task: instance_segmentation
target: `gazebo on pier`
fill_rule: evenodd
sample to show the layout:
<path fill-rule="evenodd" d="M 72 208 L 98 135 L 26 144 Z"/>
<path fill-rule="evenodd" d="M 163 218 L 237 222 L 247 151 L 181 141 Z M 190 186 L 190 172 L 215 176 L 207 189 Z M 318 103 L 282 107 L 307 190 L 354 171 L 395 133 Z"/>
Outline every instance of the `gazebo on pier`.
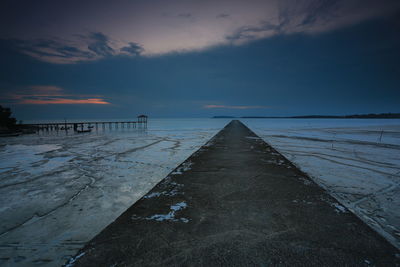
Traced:
<path fill-rule="evenodd" d="M 141 114 L 143 115 L 140 115 L 137 117 L 138 121 L 138 123 L 143 123 L 147 124 L 147 122 L 148 116 Z"/>

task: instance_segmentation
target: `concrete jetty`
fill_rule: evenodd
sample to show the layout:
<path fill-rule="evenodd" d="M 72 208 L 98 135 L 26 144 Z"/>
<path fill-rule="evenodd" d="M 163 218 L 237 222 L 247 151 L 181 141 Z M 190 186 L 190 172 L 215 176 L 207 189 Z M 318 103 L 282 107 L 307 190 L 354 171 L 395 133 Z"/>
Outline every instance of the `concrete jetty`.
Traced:
<path fill-rule="evenodd" d="M 84 247 L 68 264 L 76 266 L 396 266 L 400 264 L 400 252 L 383 238 L 345 208 L 302 172 L 240 122 L 235 120 L 230 123 L 205 145 L 185 161 L 141 199 L 132 206 Z"/>

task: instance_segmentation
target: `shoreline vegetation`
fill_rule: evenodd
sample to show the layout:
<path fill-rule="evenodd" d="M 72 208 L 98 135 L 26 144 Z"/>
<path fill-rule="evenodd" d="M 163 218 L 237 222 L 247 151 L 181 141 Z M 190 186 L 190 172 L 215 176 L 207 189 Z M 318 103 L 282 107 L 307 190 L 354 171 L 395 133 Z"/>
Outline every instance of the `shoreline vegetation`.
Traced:
<path fill-rule="evenodd" d="M 12 112 L 11 112 L 10 108 L 5 108 L 0 105 L 0 137 L 4 137 L 17 136 L 23 134 L 31 133 L 35 133 L 36 132 L 34 128 L 34 127 L 22 124 L 21 120 L 19 124 L 17 124 L 17 120 L 13 117 L 11 117 Z"/>
<path fill-rule="evenodd" d="M 383 113 L 377 114 L 371 113 L 369 114 L 361 114 L 345 115 L 339 116 L 341 115 L 315 115 L 293 116 L 214 116 L 211 118 L 251 118 L 262 119 L 266 118 L 271 119 L 288 119 L 286 118 L 295 119 L 399 119 L 400 117 L 400 113 Z"/>

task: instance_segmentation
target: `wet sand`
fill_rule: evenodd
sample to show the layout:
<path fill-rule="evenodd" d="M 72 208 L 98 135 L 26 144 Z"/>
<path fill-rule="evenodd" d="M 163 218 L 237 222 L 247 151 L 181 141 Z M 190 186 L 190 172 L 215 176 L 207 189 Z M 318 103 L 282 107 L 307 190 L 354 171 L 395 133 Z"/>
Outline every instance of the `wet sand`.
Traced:
<path fill-rule="evenodd" d="M 202 148 L 190 157 L 168 176 L 93 239 L 69 262 L 77 266 L 202 266 L 206 265 L 245 266 L 283 265 L 292 266 L 366 266 L 370 265 L 385 266 L 393 266 L 400 264 L 399 251 L 335 200 L 303 173 L 241 123 L 237 121 L 232 121 Z"/>

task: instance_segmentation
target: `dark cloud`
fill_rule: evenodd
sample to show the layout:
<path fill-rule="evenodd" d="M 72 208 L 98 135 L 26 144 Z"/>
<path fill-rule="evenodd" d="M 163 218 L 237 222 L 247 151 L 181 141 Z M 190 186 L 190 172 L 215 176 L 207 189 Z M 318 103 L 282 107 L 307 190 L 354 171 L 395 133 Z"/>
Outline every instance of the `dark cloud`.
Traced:
<path fill-rule="evenodd" d="M 131 55 L 138 56 L 144 51 L 143 47 L 137 43 L 131 42 L 130 41 L 129 46 L 123 47 L 119 50 L 121 50 L 121 52 L 125 52 Z"/>
<path fill-rule="evenodd" d="M 305 17 L 304 18 L 301 23 L 301 25 L 308 25 L 316 23 L 319 19 L 323 20 L 324 21 L 328 21 L 337 18 L 336 11 L 337 13 L 338 7 L 338 2 L 340 1 L 334 0 L 318 0 L 320 1 L 315 1 L 310 3 L 310 5 L 306 7 Z"/>
<path fill-rule="evenodd" d="M 9 41 L 19 50 L 24 53 L 39 59 L 45 59 L 52 58 L 55 63 L 60 62 L 60 63 L 65 61 L 79 59 L 92 59 L 96 56 L 88 51 L 82 50 L 76 47 L 70 45 L 66 45 L 65 42 L 55 39 L 48 39 L 28 40 L 24 40 L 14 39 Z"/>
<path fill-rule="evenodd" d="M 163 0 L 147 1 L 123 1 L 116 6 L 106 1 L 89 1 L 84 3 L 74 0 L 57 2 L 46 0 L 40 5 L 36 5 L 27 0 L 16 1 L 6 0 L 11 4 L 0 9 L 0 24 L 9 26 L 0 28 L 0 38 L 12 38 L 36 41 L 28 41 L 23 45 L 26 53 L 48 62 L 69 63 L 84 60 L 94 60 L 122 54 L 127 55 L 161 55 L 179 51 L 198 51 L 215 46 L 234 44 L 243 44 L 249 41 L 262 39 L 282 34 L 286 35 L 299 33 L 310 34 L 326 33 L 333 30 L 356 25 L 375 18 L 390 17 L 400 10 L 400 0 L 295 0 L 248 0 L 190 1 L 170 0 L 166 6 Z M 128 44 L 129 40 L 140 43 L 140 47 L 133 45 Z M 97 31 L 88 33 L 88 29 L 95 29 Z M 48 41 L 49 36 L 55 36 L 60 39 L 52 38 Z"/>
<path fill-rule="evenodd" d="M 304 1 L 305 0 L 290 4 L 281 4 L 279 11 L 279 23 L 283 25 L 288 25 L 292 28 L 301 27 L 312 27 L 317 24 L 321 25 L 333 23 L 336 23 L 338 18 L 342 17 L 350 17 L 351 12 L 349 10 L 352 6 L 352 2 L 356 2 L 358 1 L 350 0 L 345 1 L 341 0 L 312 0 Z M 369 0 L 365 0 L 365 4 L 368 4 Z"/>
<path fill-rule="evenodd" d="M 294 2 L 290 0 L 283 0 L 279 2 L 278 14 L 277 18 L 269 17 L 255 25 L 248 25 L 240 27 L 233 33 L 227 36 L 226 39 L 231 42 L 238 43 L 264 38 L 279 34 L 306 33 L 318 33 L 328 31 L 376 17 L 389 14 L 395 10 L 400 10 L 400 2 L 396 0 L 384 0 L 380 1 L 370 0 L 361 1 L 359 0 L 299 0 Z"/>
<path fill-rule="evenodd" d="M 34 58 L 53 63 L 63 64 L 91 60 L 95 60 L 121 54 L 136 56 L 140 55 L 144 50 L 142 46 L 134 42 L 129 42 L 128 45 L 116 50 L 111 46 L 112 40 L 104 34 L 100 32 L 92 32 L 86 35 L 75 35 L 79 41 L 74 43 L 64 40 L 56 38 L 28 40 L 14 39 L 7 40 L 10 46 L 17 50 Z"/>
<path fill-rule="evenodd" d="M 283 23 L 281 24 L 275 25 L 268 22 L 264 22 L 262 25 L 258 26 L 250 26 L 242 27 L 237 30 L 232 34 L 227 36 L 226 37 L 227 40 L 232 42 L 249 41 L 254 39 L 259 38 L 259 35 L 265 35 L 273 33 L 275 34 L 280 33 L 281 29 L 284 24 Z"/>
<path fill-rule="evenodd" d="M 225 18 L 230 17 L 230 15 L 225 13 L 220 13 L 222 14 L 219 14 L 215 17 L 218 18 Z"/>
<path fill-rule="evenodd" d="M 189 18 L 193 17 L 192 16 L 192 14 L 190 13 L 182 13 L 178 14 L 178 17 Z"/>
<path fill-rule="evenodd" d="M 218 114 L 218 109 L 203 109 L 204 105 L 274 106 L 274 109 L 230 109 L 229 114 L 240 116 L 245 115 L 274 115 L 338 114 L 397 112 L 400 105 L 399 76 L 398 63 L 400 59 L 398 27 L 394 28 L 390 20 L 374 20 L 345 29 L 311 36 L 304 34 L 287 35 L 260 41 L 243 46 L 221 46 L 198 53 L 179 53 L 158 57 L 139 57 L 129 61 L 124 57 L 101 60 L 87 64 L 59 65 L 55 66 L 36 61 L 6 49 L 0 49 L 0 94 L 16 94 L 18 87 L 25 87 L 33 85 L 52 85 L 68 89 L 64 94 L 83 95 L 104 96 L 104 100 L 114 105 L 76 105 L 72 108 L 67 105 L 9 105 L 18 119 L 79 118 L 84 114 L 89 118 L 117 118 L 143 112 L 152 116 L 201 116 L 206 117 Z"/>
<path fill-rule="evenodd" d="M 106 57 L 110 56 L 114 54 L 114 49 L 109 46 L 109 41 L 111 40 L 107 36 L 100 32 L 91 32 L 88 37 L 91 40 L 88 46 L 88 49 L 93 52 L 97 55 L 99 56 Z"/>

